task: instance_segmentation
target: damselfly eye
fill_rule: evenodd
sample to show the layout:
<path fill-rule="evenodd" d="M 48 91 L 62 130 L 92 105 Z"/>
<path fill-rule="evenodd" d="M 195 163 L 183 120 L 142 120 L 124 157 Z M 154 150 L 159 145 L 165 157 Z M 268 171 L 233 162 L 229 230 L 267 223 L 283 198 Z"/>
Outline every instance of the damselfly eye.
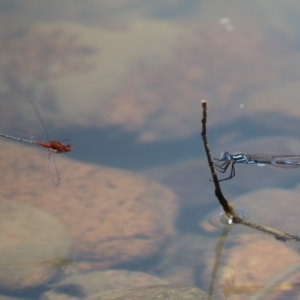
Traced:
<path fill-rule="evenodd" d="M 221 154 L 221 159 L 224 160 L 230 160 L 231 158 L 231 157 L 228 151 L 226 151 Z"/>

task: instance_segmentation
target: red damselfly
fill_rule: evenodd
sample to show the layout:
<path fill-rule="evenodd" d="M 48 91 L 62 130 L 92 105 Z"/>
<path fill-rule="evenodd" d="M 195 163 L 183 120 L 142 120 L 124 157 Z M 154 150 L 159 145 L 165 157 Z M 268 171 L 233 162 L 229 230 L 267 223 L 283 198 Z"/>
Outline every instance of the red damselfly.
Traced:
<path fill-rule="evenodd" d="M 49 153 L 48 160 L 48 170 L 50 179 L 52 183 L 56 186 L 58 186 L 60 181 L 60 177 L 59 174 L 55 161 L 54 153 L 64 153 L 71 152 L 72 148 L 70 144 L 65 145 L 57 141 L 52 139 L 50 133 L 42 119 L 38 109 L 34 103 L 34 102 L 30 101 L 30 102 L 33 106 L 42 125 L 49 138 L 49 142 L 48 143 L 44 142 L 38 142 L 36 141 L 23 139 L 11 136 L 10 135 L 0 134 L 0 137 L 4 137 L 10 139 L 27 143 L 35 144 L 48 149 Z"/>

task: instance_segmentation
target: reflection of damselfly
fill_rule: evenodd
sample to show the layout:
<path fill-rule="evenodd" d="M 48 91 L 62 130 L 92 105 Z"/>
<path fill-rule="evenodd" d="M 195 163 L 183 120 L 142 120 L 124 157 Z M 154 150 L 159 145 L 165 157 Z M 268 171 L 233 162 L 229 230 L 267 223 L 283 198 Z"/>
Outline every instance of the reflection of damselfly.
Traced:
<path fill-rule="evenodd" d="M 52 139 L 50 134 L 46 126 L 43 121 L 37 108 L 33 102 L 31 102 L 43 127 L 47 134 L 49 139 L 48 143 L 41 142 L 37 142 L 32 140 L 28 140 L 15 137 L 3 134 L 0 134 L 1 137 L 3 137 L 19 141 L 33 144 L 41 146 L 48 149 L 49 153 L 48 166 L 49 176 L 52 182 L 55 186 L 59 186 L 60 179 L 58 171 L 56 166 L 54 157 L 53 153 L 62 153 L 71 152 L 71 148 L 72 149 L 70 144 L 64 145 L 61 143 Z"/>
<path fill-rule="evenodd" d="M 234 165 L 235 163 L 246 164 L 256 164 L 260 166 L 267 165 L 284 168 L 293 168 L 300 167 L 300 155 L 260 155 L 254 154 L 256 155 L 251 155 L 241 152 L 232 153 L 232 154 L 227 151 L 221 154 L 221 158 L 219 159 L 214 158 L 214 160 L 221 163 L 214 163 L 215 169 L 224 174 L 231 165 L 231 170 L 229 176 L 223 179 L 219 180 L 220 181 L 228 180 L 235 176 L 235 172 Z"/>

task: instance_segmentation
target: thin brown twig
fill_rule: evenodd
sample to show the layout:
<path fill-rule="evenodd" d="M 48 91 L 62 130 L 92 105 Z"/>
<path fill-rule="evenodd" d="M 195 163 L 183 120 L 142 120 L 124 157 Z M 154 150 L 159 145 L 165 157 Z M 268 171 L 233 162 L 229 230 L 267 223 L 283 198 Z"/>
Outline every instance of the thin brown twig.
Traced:
<path fill-rule="evenodd" d="M 202 100 L 203 117 L 202 120 L 202 131 L 201 133 L 204 145 L 205 150 L 207 157 L 213 180 L 215 187 L 215 194 L 224 211 L 230 218 L 233 217 L 237 216 L 233 208 L 228 202 L 225 198 L 221 190 L 221 189 L 217 175 L 214 168 L 214 164 L 212 158 L 209 146 L 207 139 L 206 127 L 207 119 L 207 102 L 206 100 Z"/>

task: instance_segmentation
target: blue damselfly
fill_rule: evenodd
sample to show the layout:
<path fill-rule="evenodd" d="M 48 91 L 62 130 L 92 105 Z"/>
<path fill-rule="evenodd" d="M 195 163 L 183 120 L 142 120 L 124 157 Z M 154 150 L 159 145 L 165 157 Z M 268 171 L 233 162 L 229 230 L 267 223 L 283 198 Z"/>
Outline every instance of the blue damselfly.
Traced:
<path fill-rule="evenodd" d="M 231 153 L 227 151 L 222 153 L 220 160 L 215 158 L 213 159 L 221 163 L 213 163 L 216 170 L 224 174 L 231 165 L 231 171 L 229 176 L 223 179 L 219 180 L 220 181 L 229 180 L 235 176 L 235 170 L 234 165 L 235 163 L 248 164 L 256 164 L 260 166 L 267 165 L 284 168 L 293 168 L 300 167 L 300 155 L 257 155 L 259 154 L 252 155 L 241 152 Z"/>

